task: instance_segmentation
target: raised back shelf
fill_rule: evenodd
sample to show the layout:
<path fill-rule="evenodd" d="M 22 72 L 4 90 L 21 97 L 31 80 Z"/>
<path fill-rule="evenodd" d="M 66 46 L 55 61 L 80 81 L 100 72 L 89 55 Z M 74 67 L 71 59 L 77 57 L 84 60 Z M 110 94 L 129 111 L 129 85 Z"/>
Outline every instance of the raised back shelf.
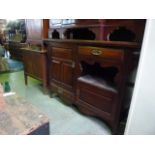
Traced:
<path fill-rule="evenodd" d="M 96 34 L 90 30 L 88 29 L 90 28 L 69 28 L 71 29 L 66 29 L 66 31 L 64 31 L 64 37 L 67 39 L 75 39 L 90 40 L 95 40 L 96 38 Z"/>
<path fill-rule="evenodd" d="M 72 39 L 91 40 L 108 40 L 109 38 L 109 34 L 116 30 L 120 27 L 124 27 L 130 31 L 134 33 L 135 33 L 135 37 L 133 41 L 137 42 L 141 42 L 142 41 L 145 24 L 145 20 L 141 19 L 137 20 L 139 19 L 133 20 L 135 19 L 116 19 L 118 20 L 110 19 L 56 19 L 50 19 L 49 22 L 50 23 L 49 25 L 48 38 L 51 39 Z"/>

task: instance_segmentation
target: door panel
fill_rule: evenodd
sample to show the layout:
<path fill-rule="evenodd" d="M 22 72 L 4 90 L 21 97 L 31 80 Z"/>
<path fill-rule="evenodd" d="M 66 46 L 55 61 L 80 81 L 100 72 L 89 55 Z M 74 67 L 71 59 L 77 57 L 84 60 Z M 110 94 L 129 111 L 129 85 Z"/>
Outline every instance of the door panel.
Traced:
<path fill-rule="evenodd" d="M 58 81 L 62 80 L 61 79 L 61 62 L 57 60 L 52 60 L 51 67 L 51 71 L 52 79 L 54 79 Z"/>
<path fill-rule="evenodd" d="M 67 86 L 71 88 L 73 87 L 73 70 L 72 63 L 62 62 L 62 82 Z"/>

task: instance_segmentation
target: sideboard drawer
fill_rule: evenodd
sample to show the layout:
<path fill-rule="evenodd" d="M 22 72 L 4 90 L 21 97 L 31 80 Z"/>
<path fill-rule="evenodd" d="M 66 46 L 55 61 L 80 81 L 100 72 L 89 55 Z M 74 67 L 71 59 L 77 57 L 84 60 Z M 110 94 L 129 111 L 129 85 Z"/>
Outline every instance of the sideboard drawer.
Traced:
<path fill-rule="evenodd" d="M 72 49 L 66 48 L 56 47 L 52 47 L 52 57 L 54 57 L 68 60 L 72 60 Z"/>
<path fill-rule="evenodd" d="M 103 115 L 108 119 L 112 119 L 114 114 L 114 108 L 116 107 L 117 103 L 116 104 L 118 92 L 116 89 L 115 91 L 106 89 L 107 88 L 101 88 L 96 86 L 95 82 L 91 84 L 90 84 L 85 81 L 88 78 L 86 77 L 79 77 L 77 81 L 77 100 L 76 104 L 81 105 L 79 104 L 83 104 L 83 106 L 86 106 L 90 108 L 88 109 L 94 109 L 94 108 L 99 110 L 102 114 Z"/>
<path fill-rule="evenodd" d="M 110 48 L 106 48 L 92 47 L 88 47 L 80 46 L 79 49 L 79 53 L 80 55 L 89 56 L 104 58 L 114 59 L 118 60 L 122 60 L 124 56 L 124 54 L 123 50 Z"/>

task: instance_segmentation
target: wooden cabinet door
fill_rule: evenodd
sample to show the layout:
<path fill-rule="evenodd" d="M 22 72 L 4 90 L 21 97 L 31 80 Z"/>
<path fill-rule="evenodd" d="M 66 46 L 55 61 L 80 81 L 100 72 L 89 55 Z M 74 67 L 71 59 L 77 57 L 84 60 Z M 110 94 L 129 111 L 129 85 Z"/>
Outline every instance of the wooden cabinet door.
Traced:
<path fill-rule="evenodd" d="M 61 62 L 58 60 L 52 59 L 51 62 L 51 75 L 52 79 L 57 81 L 60 82 L 61 80 Z"/>
<path fill-rule="evenodd" d="M 62 67 L 61 72 L 61 80 L 62 82 L 67 88 L 72 89 L 73 85 L 73 75 L 74 77 L 73 72 L 73 66 L 74 68 L 73 63 L 69 62 L 62 62 L 62 64 L 61 69 Z"/>

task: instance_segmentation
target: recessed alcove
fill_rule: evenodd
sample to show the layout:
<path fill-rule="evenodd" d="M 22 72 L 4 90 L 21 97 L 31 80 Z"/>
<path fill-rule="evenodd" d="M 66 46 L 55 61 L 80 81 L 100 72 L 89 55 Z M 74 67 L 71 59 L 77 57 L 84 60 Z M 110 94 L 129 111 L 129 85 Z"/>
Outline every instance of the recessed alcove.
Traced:
<path fill-rule="evenodd" d="M 96 37 L 95 33 L 90 30 L 87 28 L 71 28 L 67 29 L 64 33 L 64 37 L 67 39 L 76 39 L 91 40 L 95 40 L 96 38 Z"/>
<path fill-rule="evenodd" d="M 110 33 L 109 34 L 107 39 L 113 41 L 126 41 L 131 42 L 135 41 L 136 35 L 133 31 L 129 29 L 124 26 L 120 26 L 115 29 Z"/>
<path fill-rule="evenodd" d="M 55 39 L 60 39 L 60 35 L 58 31 L 56 30 L 55 29 L 52 33 L 52 38 Z"/>
<path fill-rule="evenodd" d="M 117 68 L 113 66 L 103 67 L 97 62 L 96 62 L 92 64 L 90 64 L 84 61 L 81 61 L 82 72 L 81 77 L 84 77 L 90 80 L 94 81 L 94 85 L 98 83 L 100 83 L 100 85 L 105 85 L 111 87 L 116 87 L 115 80 L 115 78 L 118 72 L 118 69 Z"/>

